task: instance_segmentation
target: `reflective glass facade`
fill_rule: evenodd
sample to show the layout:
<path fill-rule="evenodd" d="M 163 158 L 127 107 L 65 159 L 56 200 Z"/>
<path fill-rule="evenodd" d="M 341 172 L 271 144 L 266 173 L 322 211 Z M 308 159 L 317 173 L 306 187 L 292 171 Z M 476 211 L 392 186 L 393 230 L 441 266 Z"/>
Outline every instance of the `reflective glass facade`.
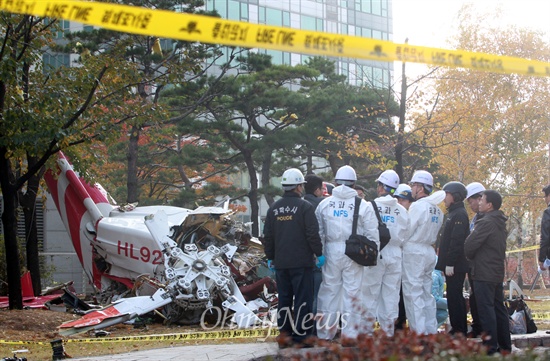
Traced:
<path fill-rule="evenodd" d="M 341 34 L 388 40 L 393 40 L 392 34 L 393 30 L 391 0 L 206 0 L 206 10 L 216 10 L 223 18 L 254 23 Z M 348 58 L 334 58 L 339 74 L 346 75 L 350 84 L 364 86 L 389 87 L 393 73 L 393 63 L 379 62 Z M 303 62 L 309 55 L 298 54 L 262 49 L 257 51 L 271 55 L 275 64 L 282 64 L 295 65 Z M 220 59 L 221 63 L 228 59 Z"/>

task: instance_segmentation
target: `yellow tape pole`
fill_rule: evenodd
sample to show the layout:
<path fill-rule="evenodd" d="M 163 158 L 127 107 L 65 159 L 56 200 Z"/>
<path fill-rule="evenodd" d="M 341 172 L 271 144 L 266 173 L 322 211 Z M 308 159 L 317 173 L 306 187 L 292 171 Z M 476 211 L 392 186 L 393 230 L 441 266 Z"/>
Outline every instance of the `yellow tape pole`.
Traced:
<path fill-rule="evenodd" d="M 69 20 L 122 32 L 182 40 L 251 48 L 260 48 L 333 57 L 346 57 L 390 62 L 395 61 L 402 61 L 503 73 L 514 73 L 538 76 L 550 76 L 550 63 L 541 61 L 458 50 L 450 50 L 393 43 L 388 41 L 360 37 L 309 31 L 233 21 L 205 16 L 106 3 L 63 0 L 52 1 L 36 0 L 0 0 L 0 10 L 16 13 Z"/>

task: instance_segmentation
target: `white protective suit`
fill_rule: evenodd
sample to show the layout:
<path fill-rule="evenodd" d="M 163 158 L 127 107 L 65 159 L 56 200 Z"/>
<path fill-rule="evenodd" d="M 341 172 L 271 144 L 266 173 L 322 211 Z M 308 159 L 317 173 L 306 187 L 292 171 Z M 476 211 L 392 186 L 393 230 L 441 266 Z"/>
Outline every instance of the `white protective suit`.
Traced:
<path fill-rule="evenodd" d="M 387 226 L 390 232 L 391 240 L 381 252 L 377 265 L 372 267 L 364 267 L 362 297 L 364 309 L 363 313 L 364 319 L 363 323 L 364 331 L 370 335 L 374 330 L 374 322 L 377 318 L 381 328 L 389 337 L 394 335 L 394 323 L 398 316 L 402 270 L 402 250 L 403 242 L 408 238 L 409 230 L 409 216 L 407 210 L 396 201 L 398 200 L 390 195 L 386 195 L 375 199 L 382 220 Z"/>
<path fill-rule="evenodd" d="M 326 258 L 326 262 L 322 269 L 323 278 L 318 295 L 317 312 L 321 317 L 317 323 L 317 334 L 320 339 L 332 340 L 335 336 L 338 329 L 340 315 L 342 328 L 341 336 L 349 338 L 357 338 L 361 321 L 362 306 L 360 301 L 361 295 L 363 267 L 350 259 L 345 253 L 346 240 L 351 236 L 356 193 L 358 192 L 347 186 L 342 185 L 334 188 L 331 196 L 323 200 L 318 206 L 315 212 L 319 223 L 319 232 L 323 245 L 323 253 Z M 379 244 L 379 240 L 376 216 L 371 204 L 362 199 L 360 206 L 357 233 L 365 236 Z"/>
<path fill-rule="evenodd" d="M 433 334 L 437 332 L 436 303 L 432 293 L 432 275 L 436 262 L 436 256 L 434 248 L 438 233 L 443 221 L 444 214 L 437 205 L 445 199 L 445 191 L 437 191 L 431 195 L 420 199 L 414 202 L 409 209 L 410 227 L 410 237 L 404 242 L 403 251 L 403 267 L 402 282 L 404 303 L 410 329 L 419 334 Z"/>

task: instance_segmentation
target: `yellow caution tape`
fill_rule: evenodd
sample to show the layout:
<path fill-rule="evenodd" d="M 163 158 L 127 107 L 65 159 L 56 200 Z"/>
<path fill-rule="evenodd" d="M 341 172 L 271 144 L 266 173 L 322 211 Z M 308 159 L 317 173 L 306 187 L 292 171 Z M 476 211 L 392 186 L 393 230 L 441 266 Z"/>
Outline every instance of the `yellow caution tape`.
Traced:
<path fill-rule="evenodd" d="M 449 50 L 395 43 L 382 40 L 337 34 L 300 30 L 296 29 L 233 21 L 200 15 L 180 13 L 107 3 L 66 0 L 0 0 L 0 10 L 16 13 L 69 20 L 122 32 L 189 41 L 253 48 L 260 48 L 333 57 L 348 57 L 389 62 L 399 61 L 429 64 L 438 66 L 457 67 L 501 73 L 514 73 L 539 76 L 550 76 L 550 63 L 541 61 L 458 50 Z"/>
<path fill-rule="evenodd" d="M 532 313 L 532 318 L 536 320 L 545 320 L 550 319 L 550 312 L 538 312 L 536 313 Z"/>
<path fill-rule="evenodd" d="M 0 345 L 4 344 L 9 345 L 49 345 L 49 342 L 35 341 L 16 341 L 0 340 Z"/>
<path fill-rule="evenodd" d="M 227 339 L 259 337 L 268 337 L 274 334 L 272 333 L 278 334 L 278 330 L 268 329 L 256 329 L 246 330 L 237 329 L 233 330 L 226 330 L 205 332 L 185 333 L 160 334 L 154 335 L 125 336 L 121 337 L 106 337 L 82 339 L 68 339 L 63 342 L 70 343 L 81 343 L 114 342 L 137 341 L 179 341 L 202 340 Z"/>
<path fill-rule="evenodd" d="M 535 246 L 531 246 L 519 249 L 511 250 L 506 252 L 506 254 L 521 252 L 535 250 L 537 250 L 541 247 L 538 245 L 533 245 Z"/>
<path fill-rule="evenodd" d="M 264 338 L 279 335 L 278 329 L 265 328 L 267 329 L 250 329 L 245 330 L 239 329 L 203 332 L 185 333 L 158 334 L 154 335 L 123 336 L 119 337 L 103 337 L 80 339 L 68 339 L 62 341 L 65 343 L 98 343 L 111 342 L 144 341 L 187 341 L 225 339 L 250 338 L 259 337 Z M 21 345 L 28 344 L 49 345 L 49 342 L 37 341 L 14 341 L 0 340 L 0 344 L 6 344 Z"/>

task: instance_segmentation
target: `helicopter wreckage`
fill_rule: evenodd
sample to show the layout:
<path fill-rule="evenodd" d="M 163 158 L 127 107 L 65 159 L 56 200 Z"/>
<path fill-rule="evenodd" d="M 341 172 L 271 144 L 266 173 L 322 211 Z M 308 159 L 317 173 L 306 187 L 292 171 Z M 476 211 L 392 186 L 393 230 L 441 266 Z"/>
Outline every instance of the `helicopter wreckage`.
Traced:
<path fill-rule="evenodd" d="M 51 171 L 46 174 L 46 183 L 69 235 L 84 271 L 97 292 L 95 298 L 102 304 L 111 304 L 103 308 L 87 312 L 80 319 L 60 325 L 60 334 L 67 335 L 105 328 L 154 311 L 161 314 L 169 323 L 198 324 L 207 314 L 220 318 L 222 312 L 233 326 L 244 329 L 268 322 L 258 316 L 258 309 L 267 310 L 276 299 L 276 287 L 272 278 L 258 276 L 258 267 L 265 267 L 262 244 L 247 232 L 245 225 L 233 220 L 233 213 L 227 206 L 201 207 L 194 210 L 169 206 L 117 206 L 99 184 L 92 186 L 76 174 L 66 157 L 60 153 L 57 174 Z"/>

